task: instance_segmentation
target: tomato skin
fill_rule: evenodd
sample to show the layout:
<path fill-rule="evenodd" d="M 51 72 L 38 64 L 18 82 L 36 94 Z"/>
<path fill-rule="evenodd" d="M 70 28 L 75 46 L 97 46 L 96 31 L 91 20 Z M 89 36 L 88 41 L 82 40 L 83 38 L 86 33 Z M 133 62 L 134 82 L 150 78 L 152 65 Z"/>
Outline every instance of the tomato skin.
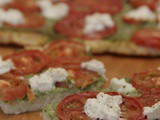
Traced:
<path fill-rule="evenodd" d="M 92 14 L 96 12 L 101 13 L 108 13 L 113 15 L 118 13 L 122 10 L 123 6 L 121 0 L 96 0 L 92 1 L 94 0 L 72 0 L 67 2 L 66 2 L 70 7 L 70 13 L 73 14 Z"/>
<path fill-rule="evenodd" d="M 5 75 L 1 76 L 0 77 L 4 79 L 2 80 L 10 85 L 8 86 L 0 86 L 0 95 L 1 99 L 5 101 L 12 102 L 16 99 L 21 99 L 25 97 L 26 95 L 27 97 L 27 91 L 28 85 L 25 83 L 26 82 L 19 79 L 15 76 L 3 76 Z"/>
<path fill-rule="evenodd" d="M 158 2 L 159 4 L 159 0 L 129 0 L 130 3 L 135 7 L 139 7 L 145 5 L 149 7 L 150 9 L 155 10 L 157 7 Z"/>
<path fill-rule="evenodd" d="M 6 23 L 3 25 L 10 27 L 22 29 L 26 28 L 27 29 L 37 29 L 43 27 L 45 24 L 45 18 L 42 17 L 34 14 L 25 14 L 25 22 L 21 24 L 16 25 L 8 23 Z"/>
<path fill-rule="evenodd" d="M 142 92 L 148 92 L 157 90 L 155 89 L 159 90 L 158 89 L 160 90 L 160 83 L 158 82 L 156 82 L 155 84 L 154 79 L 157 79 L 159 82 L 160 74 L 160 70 L 151 70 L 147 71 L 138 73 L 135 73 L 132 79 L 132 85 L 138 89 L 138 90 Z"/>
<path fill-rule="evenodd" d="M 100 31 L 96 31 L 92 33 L 84 34 L 83 31 L 84 26 L 85 22 L 85 15 L 81 14 L 72 15 L 74 14 L 68 16 L 62 20 L 58 22 L 54 25 L 54 30 L 59 33 L 70 38 L 80 38 L 84 40 L 100 40 L 105 37 L 107 37 L 114 34 L 116 32 L 117 28 L 116 24 L 114 21 L 115 25 L 111 28 L 105 28 L 104 30 Z M 68 29 L 69 28 L 71 29 Z"/>
<path fill-rule="evenodd" d="M 146 92 L 143 92 L 142 96 L 141 96 L 137 98 L 140 102 L 143 107 L 148 107 L 146 106 L 150 107 L 154 105 L 155 104 L 160 101 L 160 90 L 156 91 L 155 90 L 153 91 L 147 90 L 146 88 Z"/>
<path fill-rule="evenodd" d="M 136 31 L 133 35 L 131 39 L 132 42 L 140 46 L 147 47 L 147 48 L 151 48 L 155 49 L 160 50 L 160 30 L 158 29 L 147 28 L 145 29 L 141 29 Z"/>
<path fill-rule="evenodd" d="M 71 95 L 63 99 L 60 103 L 57 108 L 57 113 L 60 120 L 69 120 L 71 119 L 76 120 L 81 118 L 83 120 L 90 120 L 87 115 L 84 114 L 84 110 L 83 108 L 87 99 L 90 98 L 95 98 L 96 96 L 99 92 L 95 92 L 91 91 L 90 92 L 86 92 L 79 94 Z M 136 99 L 128 97 L 125 96 L 115 92 L 110 92 L 105 94 L 114 95 L 121 95 L 124 103 L 121 105 L 122 112 L 122 118 L 127 118 L 129 120 L 144 120 L 144 118 L 142 114 L 142 107 L 138 101 Z M 126 110 L 123 110 L 122 108 L 123 108 L 122 106 L 126 106 Z"/>
<path fill-rule="evenodd" d="M 50 60 L 49 59 L 46 55 L 41 52 L 37 50 L 26 50 L 19 52 L 12 55 L 4 59 L 11 59 L 13 62 L 16 68 L 10 72 L 13 74 L 18 75 L 26 75 L 36 73 L 38 72 L 47 66 Z"/>

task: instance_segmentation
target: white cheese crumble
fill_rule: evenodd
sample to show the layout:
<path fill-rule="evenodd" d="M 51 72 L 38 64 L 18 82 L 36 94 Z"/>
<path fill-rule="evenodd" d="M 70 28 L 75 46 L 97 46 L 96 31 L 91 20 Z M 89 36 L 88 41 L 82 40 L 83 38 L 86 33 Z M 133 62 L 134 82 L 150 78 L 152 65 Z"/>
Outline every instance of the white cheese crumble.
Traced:
<path fill-rule="evenodd" d="M 69 6 L 67 4 L 63 3 L 59 3 L 53 4 L 52 1 L 46 0 L 47 1 L 41 0 L 39 0 L 37 3 L 41 9 L 42 11 L 43 16 L 49 19 L 53 19 L 57 20 L 62 18 L 68 15 L 69 11 Z"/>
<path fill-rule="evenodd" d="M 18 10 L 14 9 L 10 9 L 6 11 L 2 9 L 0 9 L 0 24 L 4 25 L 2 24 L 5 22 L 16 25 L 24 23 L 25 19 L 24 21 L 24 17 L 23 13 Z"/>
<path fill-rule="evenodd" d="M 1 55 L 0 57 L 0 74 L 3 74 L 8 72 L 15 68 L 14 65 L 14 64 L 10 59 L 3 61 Z"/>
<path fill-rule="evenodd" d="M 50 68 L 45 72 L 43 73 L 38 76 L 39 75 L 36 75 L 29 79 L 29 81 L 30 85 L 33 90 L 37 90 L 41 92 L 50 91 L 48 90 L 55 89 L 55 83 L 58 82 L 62 82 L 66 80 L 68 76 L 68 72 L 65 69 L 61 68 Z"/>
<path fill-rule="evenodd" d="M 157 103 L 151 107 L 144 107 L 143 110 L 143 115 L 147 116 L 147 120 L 153 120 L 160 119 L 160 102 Z"/>
<path fill-rule="evenodd" d="M 94 120 L 97 120 L 99 118 L 101 120 L 118 120 L 120 119 L 121 111 L 120 106 L 118 105 L 122 104 L 122 97 L 119 95 L 113 96 L 107 95 L 109 94 L 99 93 L 97 96 L 97 98 L 89 98 L 86 102 L 84 107 L 84 111 L 87 116 Z"/>
<path fill-rule="evenodd" d="M 96 14 L 88 15 L 85 17 L 85 24 L 83 29 L 83 33 L 86 34 L 93 33 L 98 31 L 102 31 L 107 28 L 111 28 L 114 27 L 115 24 L 111 16 L 112 15 L 110 15 L 106 13 L 105 14 L 95 13 Z"/>
<path fill-rule="evenodd" d="M 155 12 L 153 12 L 146 6 L 142 6 L 138 8 L 129 12 L 124 16 L 127 18 L 132 18 L 136 20 L 149 21 L 154 21 L 156 19 L 156 15 L 153 13 Z"/>
<path fill-rule="evenodd" d="M 14 0 L 0 0 L 0 6 L 3 6 L 12 2 Z"/>
<path fill-rule="evenodd" d="M 106 79 L 106 74 L 105 76 L 106 70 L 104 64 L 100 61 L 93 59 L 94 60 L 83 62 L 81 64 L 81 68 L 86 69 L 91 71 L 96 72 L 101 76 Z"/>
<path fill-rule="evenodd" d="M 120 93 L 125 94 L 129 93 L 135 90 L 136 90 L 132 85 L 132 84 L 126 82 L 124 78 L 122 79 L 113 78 L 111 81 L 110 85 L 111 89 L 115 91 Z"/>

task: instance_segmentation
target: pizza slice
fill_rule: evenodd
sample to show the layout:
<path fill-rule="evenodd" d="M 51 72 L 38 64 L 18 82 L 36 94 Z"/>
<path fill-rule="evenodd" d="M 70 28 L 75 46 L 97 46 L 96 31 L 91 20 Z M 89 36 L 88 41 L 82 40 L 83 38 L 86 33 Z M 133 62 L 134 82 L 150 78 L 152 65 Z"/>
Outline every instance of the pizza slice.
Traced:
<path fill-rule="evenodd" d="M 70 1 L 64 2 L 70 7 L 69 15 L 55 23 L 53 27 L 55 31 L 64 36 L 68 38 L 84 40 L 84 43 L 89 46 L 90 46 L 93 53 L 102 53 L 106 52 L 118 54 L 138 56 L 159 56 L 160 43 L 159 36 L 160 31 L 158 27 L 159 19 L 158 5 L 156 6 L 154 5 L 159 3 L 159 1 L 139 2 L 135 0 L 127 1 L 126 0 L 122 1 L 118 0 L 119 1 L 107 1 L 109 0 L 100 1 L 104 4 L 100 4 L 98 0 L 94 1 L 88 0 L 90 1 L 77 0 Z M 132 7 L 136 5 L 136 8 Z M 81 6 L 78 5 L 81 4 Z"/>
<path fill-rule="evenodd" d="M 114 78 L 110 81 L 108 81 L 102 89 L 99 90 L 102 92 L 96 91 L 91 91 L 83 93 L 71 95 L 63 99 L 59 104 L 53 105 L 49 105 L 42 108 L 41 115 L 42 116 L 44 120 L 56 120 L 63 119 L 61 120 L 78 119 L 90 120 L 99 119 L 109 120 L 116 119 L 125 119 L 129 120 L 132 119 L 143 120 L 147 120 L 160 119 L 159 113 L 160 109 L 159 102 L 160 102 L 159 85 L 158 83 L 160 75 L 159 74 L 160 70 L 150 70 L 143 72 L 133 74 L 135 75 L 131 78 L 121 78 L 123 79 Z M 122 101 L 120 103 L 120 97 Z"/>
<path fill-rule="evenodd" d="M 85 47 L 81 42 L 69 41 L 72 43 L 68 45 L 68 41 L 63 40 L 51 43 L 45 47 L 42 51 L 36 50 L 26 50 L 18 51 L 10 56 L 4 57 L 0 59 L 0 106 L 2 110 L 5 114 L 17 114 L 34 111 L 40 110 L 44 106 L 49 104 L 53 104 L 52 105 L 56 103 L 66 96 L 74 93 L 78 93 L 82 91 L 91 90 L 96 90 L 101 88 L 105 83 L 107 78 L 105 77 L 106 72 L 104 64 L 100 61 L 94 59 L 90 56 L 87 56 Z"/>

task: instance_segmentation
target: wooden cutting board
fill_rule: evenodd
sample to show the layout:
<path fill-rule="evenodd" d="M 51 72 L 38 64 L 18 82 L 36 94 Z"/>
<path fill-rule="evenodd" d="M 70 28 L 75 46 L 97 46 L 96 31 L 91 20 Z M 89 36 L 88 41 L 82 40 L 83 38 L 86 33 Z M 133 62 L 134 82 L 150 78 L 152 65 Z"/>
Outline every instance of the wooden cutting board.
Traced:
<path fill-rule="evenodd" d="M 119 77 L 117 78 L 126 77 L 130 77 L 136 72 L 138 72 L 150 69 L 157 69 L 155 68 L 160 67 L 160 58 L 141 58 L 125 57 L 106 55 L 100 55 L 102 56 L 97 56 L 98 59 L 104 62 L 107 70 L 107 75 L 109 79 L 113 78 L 114 77 Z M 18 115 L 4 115 L 0 110 L 0 120 L 42 120 L 40 116 L 39 112 L 35 112 L 29 113 Z"/>

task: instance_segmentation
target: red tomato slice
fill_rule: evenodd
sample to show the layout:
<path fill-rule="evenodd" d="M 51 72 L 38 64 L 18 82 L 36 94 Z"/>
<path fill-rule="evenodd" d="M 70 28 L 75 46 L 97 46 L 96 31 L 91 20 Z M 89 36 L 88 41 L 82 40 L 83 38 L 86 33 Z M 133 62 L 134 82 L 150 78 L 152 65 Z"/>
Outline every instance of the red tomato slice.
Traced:
<path fill-rule="evenodd" d="M 85 45 L 79 42 L 72 41 L 70 40 L 59 40 L 57 41 L 52 43 L 47 46 L 44 50 L 45 54 L 53 59 L 61 58 L 72 57 L 77 57 L 82 56 L 86 54 L 86 50 Z"/>
<path fill-rule="evenodd" d="M 61 101 L 57 108 L 57 113 L 60 120 L 81 120 L 91 120 L 84 112 L 84 108 L 83 108 L 87 99 L 90 98 L 95 98 L 98 93 L 99 92 L 86 92 L 86 93 L 71 95 L 67 97 Z M 123 101 L 124 102 L 120 105 L 122 113 L 122 118 L 126 118 L 128 120 L 144 120 L 144 118 L 142 116 L 142 108 L 138 101 L 136 99 L 127 97 L 122 95 Z M 114 95 L 118 95 L 120 94 L 113 92 L 115 93 L 106 93 L 106 94 Z"/>
<path fill-rule="evenodd" d="M 131 41 L 138 45 L 150 48 L 157 49 L 159 50 L 160 48 L 160 30 L 158 29 L 147 28 L 145 29 L 141 29 L 136 31 L 133 35 L 131 39 Z"/>
<path fill-rule="evenodd" d="M 139 7 L 144 5 L 149 7 L 150 9 L 155 10 L 157 7 L 158 2 L 159 4 L 159 0 L 129 0 L 130 3 L 135 7 Z"/>
<path fill-rule="evenodd" d="M 70 74 L 70 78 L 74 78 L 73 79 L 75 82 L 75 87 L 79 87 L 84 88 L 89 85 L 93 83 L 94 82 L 94 78 L 97 78 L 98 77 L 98 73 L 86 70 L 79 68 L 75 69 L 68 69 L 68 70 Z"/>
<path fill-rule="evenodd" d="M 138 90 L 142 91 L 146 91 L 146 88 L 149 89 L 150 92 L 152 89 L 159 89 L 160 91 L 160 71 L 158 70 L 149 70 L 151 71 L 147 71 L 139 73 L 134 74 L 132 82 L 133 86 L 137 88 Z"/>
<path fill-rule="evenodd" d="M 147 91 L 147 89 L 146 89 L 146 93 L 143 93 L 143 95 L 137 99 L 142 103 L 140 104 L 144 107 L 148 106 L 149 107 L 153 106 L 154 104 L 160 101 L 160 90 L 156 91 L 155 90 L 150 92 L 149 93 L 150 90 Z"/>
<path fill-rule="evenodd" d="M 35 0 L 14 0 L 13 2 L 6 6 L 9 8 L 13 8 L 18 9 L 23 12 L 28 13 L 33 13 L 37 12 L 35 13 L 40 12 L 40 8 L 37 4 Z"/>
<path fill-rule="evenodd" d="M 13 25 L 15 24 L 5 23 L 6 27 L 7 26 L 15 28 L 28 28 L 37 29 L 43 27 L 45 24 L 45 18 L 42 17 L 34 14 L 26 14 L 25 16 L 25 20 L 23 24 Z"/>
<path fill-rule="evenodd" d="M 111 28 L 106 28 L 105 30 L 101 31 L 94 32 L 89 34 L 84 34 L 83 31 L 84 25 L 85 20 L 84 19 L 85 15 L 71 15 L 67 17 L 60 21 L 56 23 L 54 27 L 55 31 L 56 31 L 61 34 L 70 38 L 80 38 L 88 40 L 99 40 L 105 37 L 107 37 L 115 33 L 116 31 L 116 24 L 115 22 L 115 26 Z"/>
<path fill-rule="evenodd" d="M 70 10 L 71 14 L 91 14 L 96 12 L 103 13 L 109 13 L 115 15 L 113 14 L 119 13 L 122 9 L 123 8 L 121 0 L 73 0 L 66 2 L 70 6 Z"/>
<path fill-rule="evenodd" d="M 41 52 L 37 50 L 26 50 L 22 51 L 18 53 L 11 55 L 13 56 L 7 57 L 7 59 L 11 59 L 13 62 L 16 68 L 10 72 L 17 75 L 26 75 L 36 73 L 43 69 L 44 68 L 48 65 L 49 61 L 48 57 Z"/>
<path fill-rule="evenodd" d="M 13 78 L 10 80 L 3 80 L 5 81 L 0 83 L 6 84 L 7 82 L 8 86 L 4 85 L 6 86 L 3 85 L 3 87 L 1 84 L 0 89 L 1 90 L 0 93 L 1 99 L 5 101 L 11 102 L 16 99 L 21 99 L 25 97 L 26 95 L 27 97 L 27 90 L 28 86 L 24 81 L 17 79 Z"/>

